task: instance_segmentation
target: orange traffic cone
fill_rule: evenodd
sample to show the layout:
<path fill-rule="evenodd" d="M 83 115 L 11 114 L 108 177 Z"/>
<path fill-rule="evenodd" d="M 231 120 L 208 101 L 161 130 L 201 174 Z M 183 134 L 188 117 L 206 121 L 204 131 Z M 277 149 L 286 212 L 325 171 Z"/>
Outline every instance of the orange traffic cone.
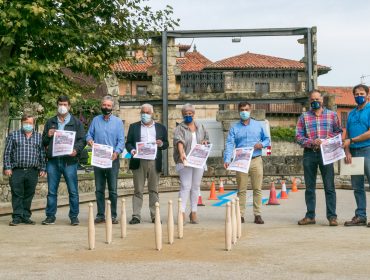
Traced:
<path fill-rule="evenodd" d="M 282 187 L 280 199 L 288 199 L 288 196 L 286 188 L 285 180 L 283 180 L 281 181 Z"/>
<path fill-rule="evenodd" d="M 210 191 L 210 195 L 208 199 L 209 200 L 218 200 L 216 196 L 216 191 L 215 184 L 213 181 L 211 187 Z"/>
<path fill-rule="evenodd" d="M 279 205 L 279 203 L 277 199 L 275 186 L 273 181 L 271 184 L 271 185 L 269 201 L 268 201 L 267 205 Z"/>
<path fill-rule="evenodd" d="M 205 206 L 205 204 L 203 204 L 202 200 L 202 196 L 200 191 L 199 193 L 197 206 Z"/>
<path fill-rule="evenodd" d="M 219 192 L 218 190 L 219 193 L 224 193 L 224 189 L 223 180 L 220 180 Z"/>
<path fill-rule="evenodd" d="M 294 177 L 292 180 L 292 186 L 291 191 L 294 192 L 298 192 L 298 190 L 296 182 L 296 178 Z"/>

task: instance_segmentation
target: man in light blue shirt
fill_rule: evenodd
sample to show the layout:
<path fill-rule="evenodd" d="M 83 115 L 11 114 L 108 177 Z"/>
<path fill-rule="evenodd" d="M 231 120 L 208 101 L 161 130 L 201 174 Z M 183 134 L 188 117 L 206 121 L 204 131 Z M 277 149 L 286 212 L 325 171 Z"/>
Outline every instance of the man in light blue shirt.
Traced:
<path fill-rule="evenodd" d="M 124 126 L 121 119 L 112 115 L 112 110 L 114 102 L 111 96 L 105 96 L 102 100 L 101 105 L 102 115 L 99 115 L 94 118 L 89 128 L 86 138 L 87 143 L 91 146 L 95 143 L 106 145 L 113 147 L 112 164 L 112 168 L 102 168 L 94 166 L 94 171 L 96 191 L 96 196 L 98 212 L 94 223 L 101 223 L 105 222 L 105 185 L 108 184 L 109 198 L 111 204 L 112 224 L 118 224 L 117 213 L 117 182 L 120 164 L 119 161 L 119 154 L 123 153 L 124 145 Z"/>
<path fill-rule="evenodd" d="M 369 89 L 366 85 L 360 84 L 353 88 L 353 95 L 358 106 L 351 111 L 348 117 L 347 124 L 347 138 L 343 144 L 346 154 L 345 163 L 350 164 L 352 161 L 352 157 L 364 157 L 364 175 L 351 175 L 351 182 L 357 206 L 355 211 L 355 215 L 351 220 L 344 223 L 345 226 L 365 226 L 367 221 L 366 208 L 365 175 L 370 182 L 370 112 L 369 93 Z M 370 228 L 370 222 L 366 225 Z"/>
<path fill-rule="evenodd" d="M 240 122 L 231 127 L 226 141 L 226 145 L 224 153 L 224 167 L 227 169 L 232 159 L 233 150 L 236 148 L 241 148 L 254 147 L 254 150 L 248 174 L 241 172 L 236 172 L 236 176 L 238 188 L 238 195 L 240 202 L 241 221 L 244 223 L 244 215 L 246 207 L 246 194 L 249 174 L 251 178 L 251 183 L 253 190 L 253 209 L 255 217 L 254 223 L 259 224 L 263 224 L 264 222 L 261 216 L 262 196 L 263 169 L 262 154 L 262 148 L 266 147 L 270 145 L 270 139 L 267 133 L 261 123 L 251 118 L 250 119 L 251 108 L 251 104 L 247 102 L 240 102 L 238 105 L 238 109 L 240 116 Z"/>

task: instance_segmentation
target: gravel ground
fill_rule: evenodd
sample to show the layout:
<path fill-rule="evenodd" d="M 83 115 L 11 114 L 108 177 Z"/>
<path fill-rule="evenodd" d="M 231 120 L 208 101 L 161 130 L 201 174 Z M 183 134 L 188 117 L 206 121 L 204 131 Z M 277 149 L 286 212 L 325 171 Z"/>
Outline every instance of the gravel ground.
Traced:
<path fill-rule="evenodd" d="M 297 222 L 305 214 L 304 191 L 289 194 L 289 199 L 282 201 L 280 206 L 263 206 L 264 225 L 253 225 L 252 206 L 248 206 L 246 222 L 243 226 L 243 235 L 229 253 L 224 250 L 224 225 L 225 207 L 211 207 L 212 202 L 204 199 L 206 206 L 199 208 L 199 225 L 186 224 L 184 228 L 184 239 L 176 239 L 173 245 L 167 244 L 167 203 L 169 199 L 176 201 L 178 193 L 166 193 L 160 195 L 164 245 L 161 251 L 155 251 L 154 226 L 150 222 L 146 195 L 143 210 L 143 222 L 138 225 L 128 225 L 128 235 L 125 239 L 120 239 L 120 225 L 113 225 L 113 243 L 109 245 L 105 244 L 105 226 L 100 224 L 96 228 L 96 250 L 89 251 L 87 245 L 87 204 L 80 204 L 80 226 L 75 227 L 69 226 L 68 207 L 58 208 L 56 225 L 44 226 L 40 225 L 45 215 L 43 211 L 35 211 L 32 218 L 38 223 L 34 226 L 24 225 L 13 227 L 8 226 L 11 216 L 0 217 L 0 279 L 195 279 L 293 279 L 370 279 L 370 228 L 362 227 L 345 228 L 342 223 L 353 216 L 355 203 L 352 191 L 337 190 L 337 209 L 340 227 L 329 227 L 325 215 L 324 194 L 322 190 L 317 190 L 317 225 L 298 226 Z M 128 219 L 131 214 L 131 197 L 126 199 Z M 203 198 L 207 197 L 209 193 L 203 192 Z"/>

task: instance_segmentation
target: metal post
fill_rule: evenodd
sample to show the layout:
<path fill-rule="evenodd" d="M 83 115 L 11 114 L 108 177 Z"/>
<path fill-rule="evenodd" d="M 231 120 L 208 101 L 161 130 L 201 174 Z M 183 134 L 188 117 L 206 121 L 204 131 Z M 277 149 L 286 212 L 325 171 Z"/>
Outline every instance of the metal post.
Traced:
<path fill-rule="evenodd" d="M 307 28 L 307 69 L 307 73 L 308 91 L 314 90 L 313 89 L 313 65 L 312 46 L 312 39 L 311 28 Z"/>
<path fill-rule="evenodd" d="M 162 108 L 163 124 L 168 130 L 168 88 L 167 67 L 167 31 L 163 31 L 162 34 L 162 103 Z M 168 151 L 164 149 L 163 154 L 163 168 L 164 176 L 168 176 L 169 172 L 168 167 Z"/>

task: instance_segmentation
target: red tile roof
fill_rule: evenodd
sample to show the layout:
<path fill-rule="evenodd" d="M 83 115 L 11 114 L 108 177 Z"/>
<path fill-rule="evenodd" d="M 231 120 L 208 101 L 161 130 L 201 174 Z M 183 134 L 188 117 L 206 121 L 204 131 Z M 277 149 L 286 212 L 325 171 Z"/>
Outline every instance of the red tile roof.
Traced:
<path fill-rule="evenodd" d="M 177 64 L 180 68 L 182 72 L 197 72 L 202 71 L 204 67 L 213 62 L 198 52 L 194 52 L 189 52 L 185 53 L 185 57 L 183 58 L 176 58 Z"/>
<path fill-rule="evenodd" d="M 218 61 L 211 64 L 207 65 L 207 69 L 262 69 L 286 69 L 303 70 L 305 66 L 303 62 L 271 56 L 269 56 L 247 52 L 242 54 L 221 60 Z M 320 72 L 327 72 L 331 70 L 330 67 L 323 66 L 319 65 Z"/>
<path fill-rule="evenodd" d="M 352 87 L 343 87 L 323 86 L 319 86 L 319 90 L 326 93 L 335 95 L 335 103 L 340 106 L 351 106 L 355 107 L 357 105 L 354 99 L 352 92 Z"/>
<path fill-rule="evenodd" d="M 113 71 L 119 72 L 130 73 L 146 73 L 148 69 L 152 64 L 152 58 L 150 57 L 143 57 L 138 60 L 130 59 L 126 60 L 122 60 L 113 64 L 112 67 Z"/>
<path fill-rule="evenodd" d="M 177 58 L 176 61 L 182 72 L 196 72 L 200 71 L 208 64 L 213 63 L 204 56 L 198 52 L 187 52 L 183 58 Z M 116 63 L 112 65 L 113 71 L 117 72 L 132 73 L 146 73 L 151 65 L 152 66 L 152 57 L 143 57 L 136 61 L 134 59 L 130 60 L 123 60 Z"/>

